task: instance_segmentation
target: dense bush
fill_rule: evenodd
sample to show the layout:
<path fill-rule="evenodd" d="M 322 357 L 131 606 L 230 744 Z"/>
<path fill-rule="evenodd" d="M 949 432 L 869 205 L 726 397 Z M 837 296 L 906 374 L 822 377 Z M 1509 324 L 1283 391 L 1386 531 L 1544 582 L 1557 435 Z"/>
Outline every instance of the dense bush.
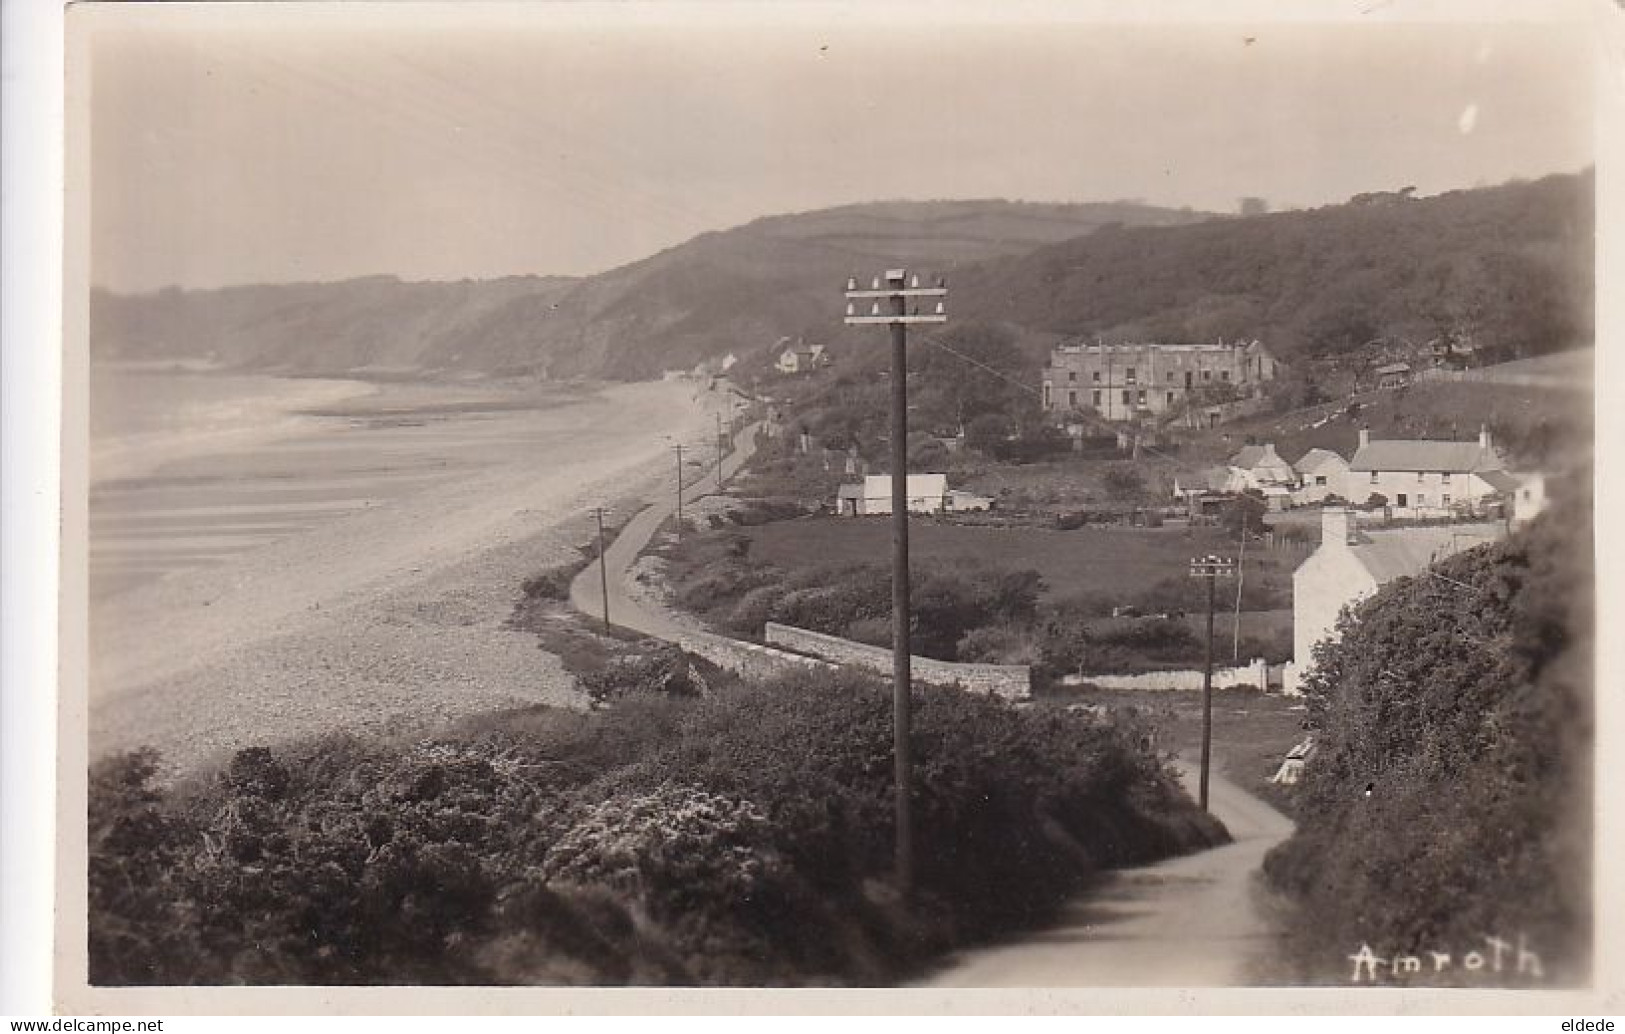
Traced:
<path fill-rule="evenodd" d="M 1061 712 L 1027 712 L 953 691 L 916 691 L 918 903 L 902 913 L 886 889 L 891 847 L 891 708 L 881 685 L 859 676 L 799 676 L 763 686 L 730 686 L 693 701 L 623 692 L 615 708 L 591 714 L 532 710 L 410 745 L 336 738 L 277 750 L 243 750 L 217 778 L 184 792 L 154 788 L 154 757 L 140 753 L 103 762 L 91 778 L 90 971 L 94 983 L 873 983 L 893 980 L 928 954 L 975 936 L 1039 919 L 1102 866 L 1147 860 L 1218 841 L 1223 829 L 1196 812 L 1131 725 L 1082 720 Z"/>
<path fill-rule="evenodd" d="M 1588 502 L 1562 502 L 1511 539 L 1450 558 L 1437 566 L 1437 576 L 1397 580 L 1340 622 L 1340 638 L 1318 650 L 1306 684 L 1319 749 L 1300 784 L 1297 834 L 1267 858 L 1266 872 L 1301 903 L 1297 926 L 1307 975 L 1347 979 L 1347 956 L 1365 942 L 1379 955 L 1483 951 L 1487 935 L 1514 941 L 1521 935 L 1540 952 L 1547 980 L 1583 979 L 1590 926 L 1592 700 L 1590 515 Z"/>

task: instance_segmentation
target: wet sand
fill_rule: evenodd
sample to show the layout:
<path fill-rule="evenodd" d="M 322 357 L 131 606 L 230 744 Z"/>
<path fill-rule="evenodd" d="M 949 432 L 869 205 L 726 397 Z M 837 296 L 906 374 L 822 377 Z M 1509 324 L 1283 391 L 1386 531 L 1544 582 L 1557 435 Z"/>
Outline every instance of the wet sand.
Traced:
<path fill-rule="evenodd" d="M 165 464 L 141 476 L 98 475 L 90 501 L 90 756 L 141 746 L 160 748 L 171 771 L 192 768 L 243 746 L 336 731 L 408 730 L 487 710 L 533 703 L 575 703 L 574 681 L 530 637 L 502 627 L 527 575 L 564 561 L 588 534 L 589 508 L 669 489 L 674 478 L 668 435 L 704 456 L 721 398 L 690 382 L 664 382 L 568 392 L 507 387 L 388 386 L 377 394 L 317 410 L 313 423 L 274 438 Z"/>

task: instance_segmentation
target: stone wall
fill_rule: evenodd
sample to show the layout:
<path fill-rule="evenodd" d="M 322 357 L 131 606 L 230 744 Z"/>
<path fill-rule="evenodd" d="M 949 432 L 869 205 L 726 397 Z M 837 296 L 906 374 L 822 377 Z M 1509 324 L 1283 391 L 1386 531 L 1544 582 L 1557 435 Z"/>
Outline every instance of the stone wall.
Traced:
<path fill-rule="evenodd" d="M 1070 676 L 1064 680 L 1067 684 L 1087 684 L 1106 689 L 1173 691 L 1201 690 L 1204 673 L 1200 670 L 1174 670 L 1133 674 L 1087 675 Z M 1269 684 L 1269 671 L 1265 659 L 1259 658 L 1245 666 L 1214 669 L 1212 684 L 1215 688 L 1230 688 L 1238 686 L 1253 686 L 1263 691 Z"/>
<path fill-rule="evenodd" d="M 911 667 L 912 675 L 919 681 L 935 685 L 955 685 L 968 691 L 989 694 L 1010 700 L 1025 700 L 1031 696 L 1031 674 L 1027 665 L 964 664 L 914 656 Z M 850 665 L 888 674 L 892 671 L 892 650 L 771 622 L 764 627 L 767 643 L 814 656 L 835 664 Z"/>
<path fill-rule="evenodd" d="M 788 672 L 814 670 L 831 671 L 835 668 L 833 664 L 803 655 L 709 633 L 696 631 L 680 634 L 675 641 L 680 648 L 742 677 L 762 679 L 774 677 Z"/>

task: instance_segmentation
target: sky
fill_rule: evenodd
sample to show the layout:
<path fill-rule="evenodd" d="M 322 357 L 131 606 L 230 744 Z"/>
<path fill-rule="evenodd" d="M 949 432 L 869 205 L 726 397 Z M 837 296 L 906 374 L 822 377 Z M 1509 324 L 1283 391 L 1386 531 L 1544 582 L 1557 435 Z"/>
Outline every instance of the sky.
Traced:
<path fill-rule="evenodd" d="M 877 199 L 981 198 L 1084 202 L 1122 199 L 1232 213 L 1243 196 L 1265 197 L 1274 209 L 1332 204 L 1360 192 L 1415 186 L 1419 195 L 1579 169 L 1593 162 L 1592 60 L 1585 26 L 1562 20 L 1415 19 L 1384 16 L 1382 0 L 1363 5 L 1321 4 L 1247 18 L 1240 4 L 1214 22 L 1190 6 L 1097 7 L 1091 4 L 530 4 L 445 8 L 421 4 L 76 4 L 68 20 L 88 98 L 91 282 L 121 292 L 394 275 L 413 280 L 595 273 L 761 216 Z"/>

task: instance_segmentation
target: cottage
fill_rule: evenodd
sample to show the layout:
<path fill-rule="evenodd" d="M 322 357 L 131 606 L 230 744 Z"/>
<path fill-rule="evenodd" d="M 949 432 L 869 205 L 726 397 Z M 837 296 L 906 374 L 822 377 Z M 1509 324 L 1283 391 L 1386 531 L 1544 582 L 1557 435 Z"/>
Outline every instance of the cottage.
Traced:
<path fill-rule="evenodd" d="M 785 346 L 782 350 L 775 365 L 779 372 L 785 374 L 804 373 L 829 364 L 829 360 L 823 345 L 807 345 L 800 343 L 787 347 L 788 339 L 781 339 L 780 344 Z"/>
<path fill-rule="evenodd" d="M 861 483 L 840 485 L 837 496 L 837 512 L 844 516 L 892 514 L 892 480 L 889 474 L 865 476 Z M 947 486 L 945 473 L 908 475 L 906 481 L 908 510 L 912 513 L 939 513 L 950 508 L 950 493 Z M 965 492 L 967 509 L 974 498 Z"/>
<path fill-rule="evenodd" d="M 1413 371 L 1409 364 L 1402 362 L 1398 362 L 1378 367 L 1375 371 L 1378 377 L 1378 389 L 1390 389 L 1403 387 L 1411 383 L 1413 379 Z"/>
<path fill-rule="evenodd" d="M 1297 484 L 1297 473 L 1276 452 L 1273 444 L 1246 446 L 1229 459 L 1228 464 L 1233 490 L 1241 491 L 1252 490 L 1263 491 L 1271 487 L 1278 487 L 1284 490 Z"/>
<path fill-rule="evenodd" d="M 1284 682 L 1287 693 L 1300 692 L 1302 675 L 1312 663 L 1314 645 L 1334 632 L 1337 618 L 1344 607 L 1355 604 L 1395 578 L 1417 574 L 1439 559 L 1498 538 L 1503 530 L 1497 523 L 1463 524 L 1360 532 L 1354 511 L 1340 507 L 1328 507 L 1322 511 L 1322 542 L 1293 574 L 1294 659 L 1285 670 Z"/>
<path fill-rule="evenodd" d="M 1294 502 L 1299 505 L 1319 503 L 1331 496 L 1345 497 L 1345 479 L 1350 466 L 1338 452 L 1320 448 L 1313 448 L 1292 465 L 1296 478 L 1296 486 L 1293 492 Z"/>
<path fill-rule="evenodd" d="M 1515 527 L 1521 526 L 1546 509 L 1547 501 L 1546 476 L 1539 472 L 1510 475 L 1517 483 L 1512 495 L 1511 523 Z"/>
<path fill-rule="evenodd" d="M 1361 429 L 1358 449 L 1350 463 L 1343 494 L 1351 502 L 1365 502 L 1373 495 L 1381 496 L 1390 512 L 1400 517 L 1437 517 L 1484 512 L 1486 505 L 1506 492 L 1501 477 L 1495 476 L 1505 470 L 1504 462 L 1492 443 L 1486 428 L 1474 442 L 1419 440 L 1370 440 L 1369 431 Z"/>

